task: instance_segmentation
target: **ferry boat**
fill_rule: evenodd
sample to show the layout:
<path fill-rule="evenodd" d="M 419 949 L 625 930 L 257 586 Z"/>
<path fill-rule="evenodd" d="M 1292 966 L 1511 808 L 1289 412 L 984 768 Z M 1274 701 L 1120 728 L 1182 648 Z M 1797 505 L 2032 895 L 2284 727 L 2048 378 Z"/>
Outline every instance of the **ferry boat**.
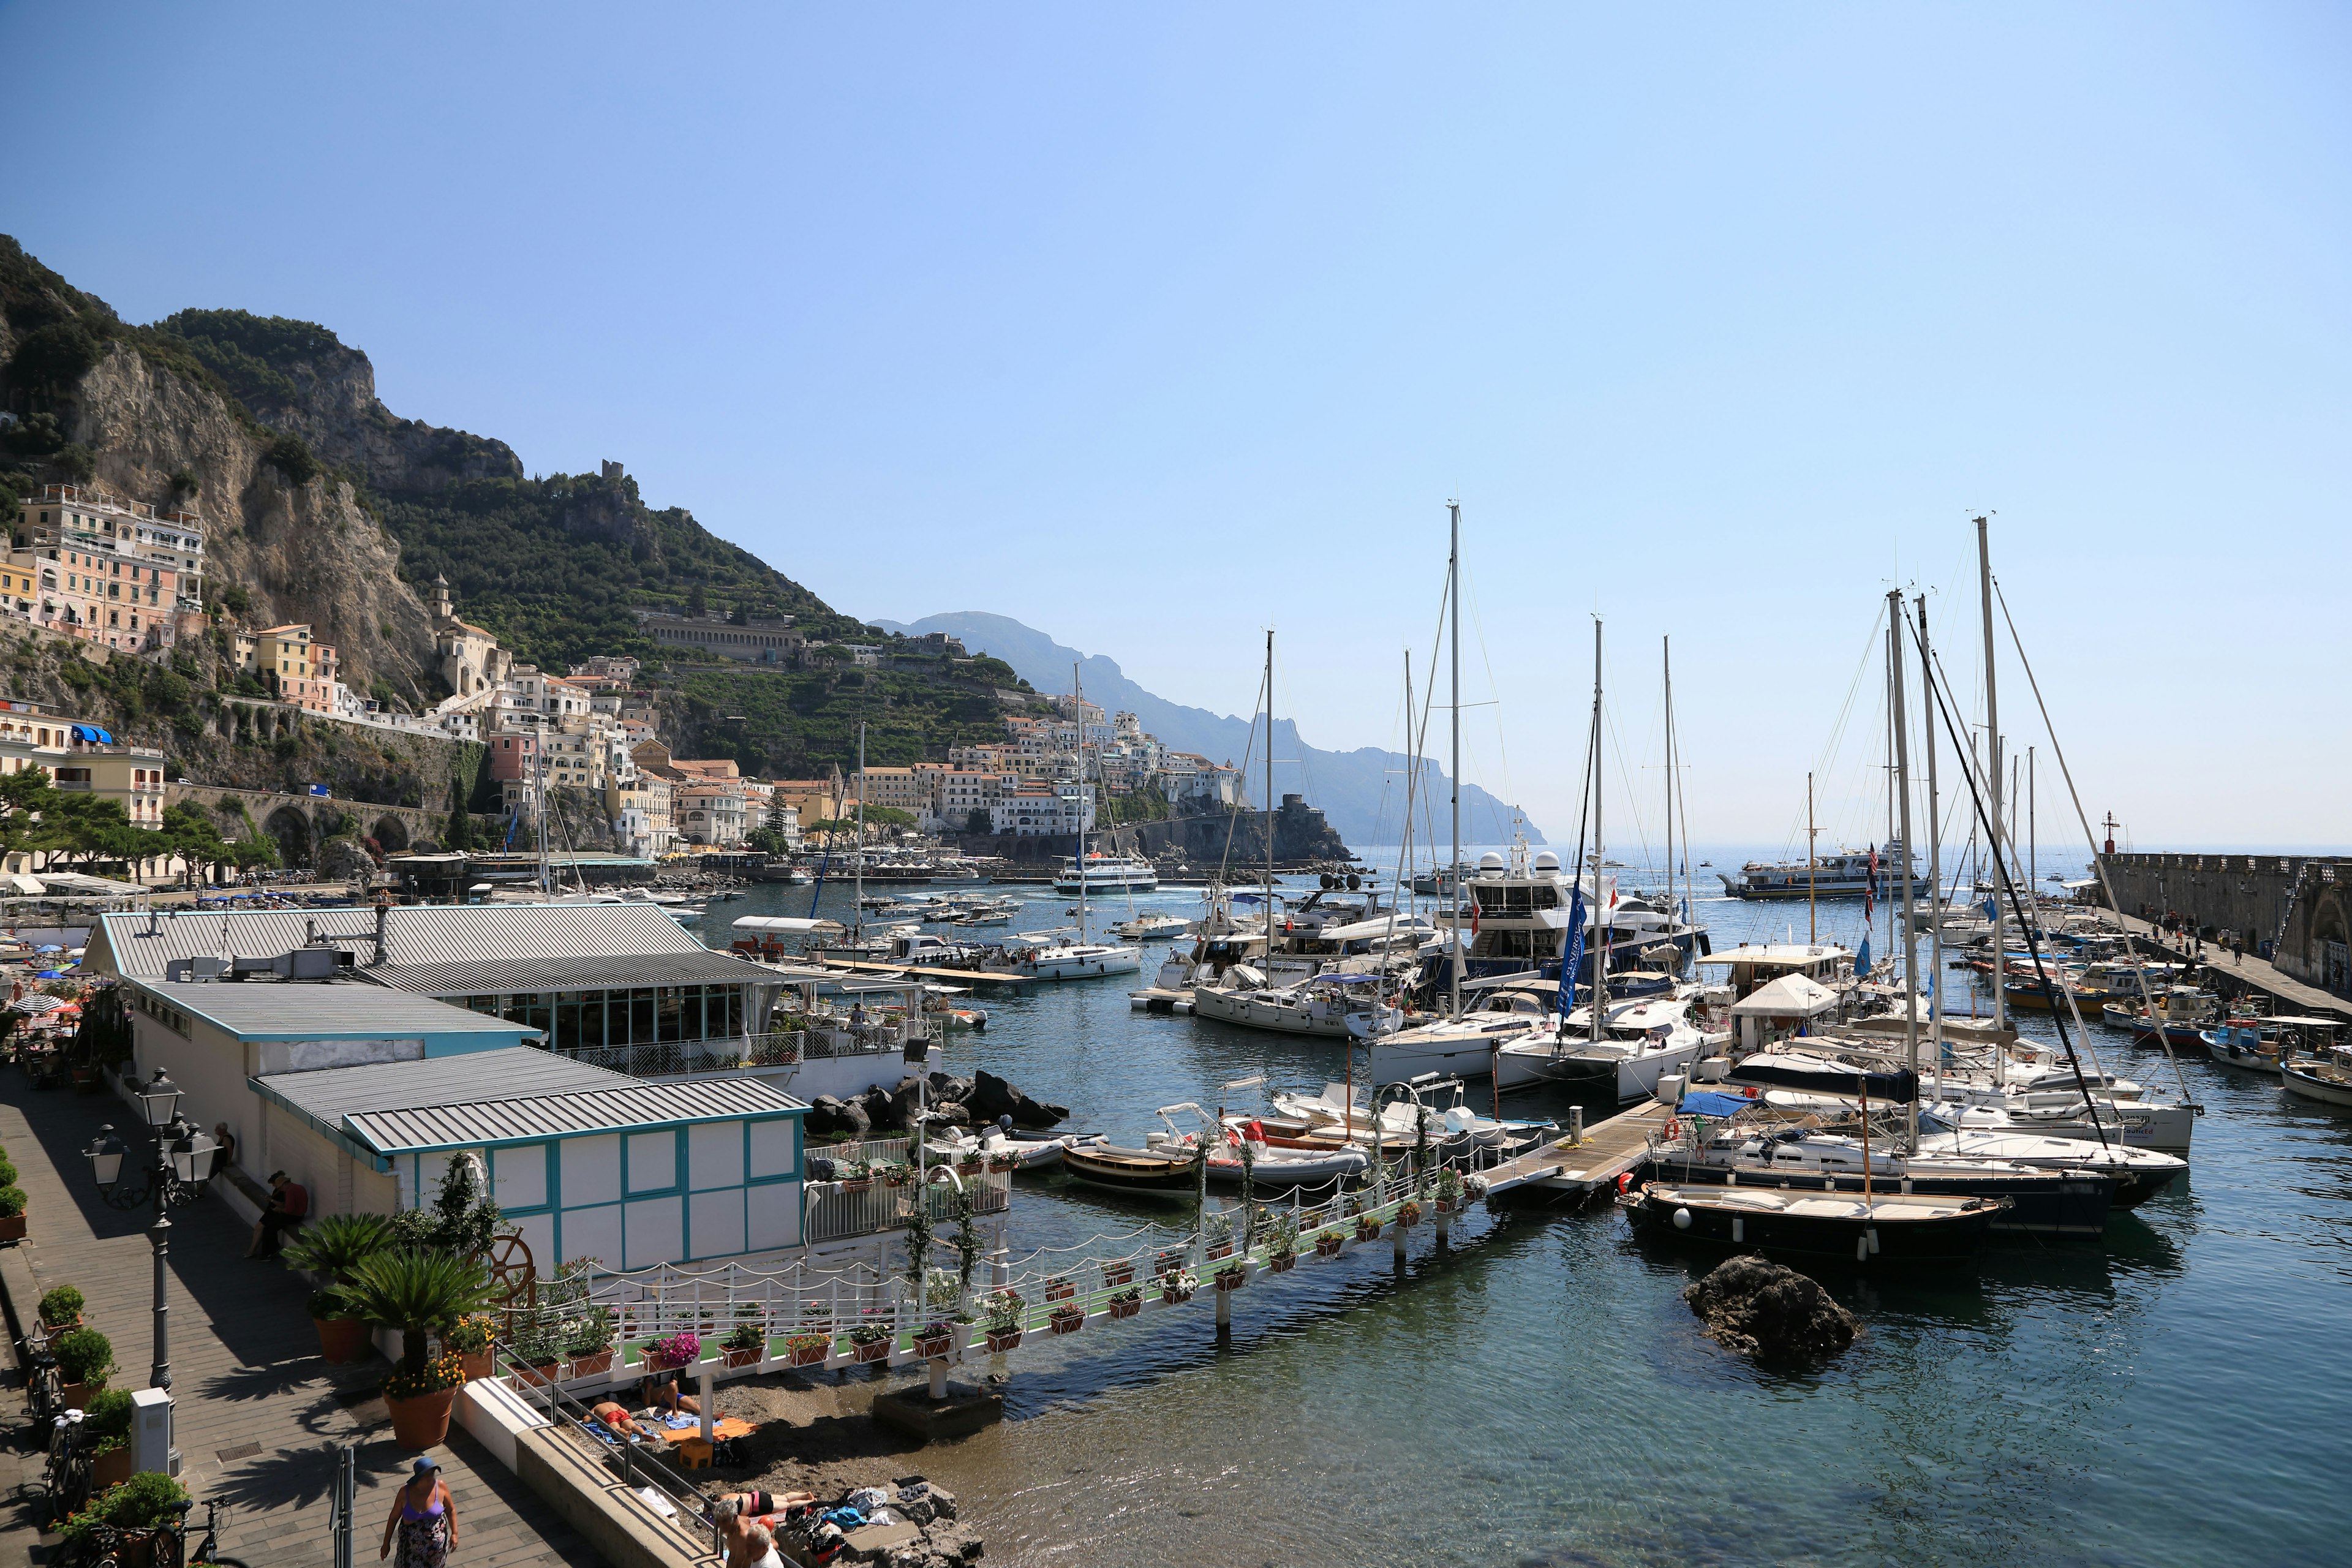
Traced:
<path fill-rule="evenodd" d="M 1139 856 L 1107 855 L 1097 852 L 1086 856 L 1083 873 L 1076 857 L 1065 857 L 1052 884 L 1056 893 L 1149 892 L 1158 889 L 1156 869 L 1149 860 Z"/>
<path fill-rule="evenodd" d="M 1727 895 L 1747 900 L 1862 897 L 1874 891 L 1885 897 L 1891 887 L 1899 891 L 1903 860 L 1913 858 L 1915 881 L 1925 881 L 1916 864 L 1916 858 L 1907 856 L 1901 840 L 1892 840 L 1877 850 L 1842 850 L 1811 862 L 1747 863 L 1738 874 L 1717 873 Z"/>

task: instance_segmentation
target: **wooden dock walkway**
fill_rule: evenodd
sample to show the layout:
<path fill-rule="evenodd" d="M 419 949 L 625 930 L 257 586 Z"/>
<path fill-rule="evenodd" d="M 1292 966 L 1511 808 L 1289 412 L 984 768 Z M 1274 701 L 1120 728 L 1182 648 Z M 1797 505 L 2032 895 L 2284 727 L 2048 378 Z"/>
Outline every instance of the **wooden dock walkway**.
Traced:
<path fill-rule="evenodd" d="M 1582 1196 L 1613 1185 L 1620 1176 L 1645 1161 L 1650 1142 L 1673 1113 L 1671 1108 L 1654 1101 L 1623 1111 L 1586 1130 L 1580 1142 L 1565 1136 L 1482 1173 L 1491 1196 L 1528 1187 Z"/>

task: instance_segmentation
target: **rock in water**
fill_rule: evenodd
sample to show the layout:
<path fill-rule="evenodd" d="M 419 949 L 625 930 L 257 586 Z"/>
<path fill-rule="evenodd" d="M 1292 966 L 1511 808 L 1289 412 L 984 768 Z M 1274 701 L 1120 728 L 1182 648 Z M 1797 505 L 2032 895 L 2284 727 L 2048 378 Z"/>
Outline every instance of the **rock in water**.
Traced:
<path fill-rule="evenodd" d="M 819 1095 L 812 1102 L 812 1109 L 805 1121 L 805 1131 L 810 1137 L 844 1136 L 856 1139 L 864 1139 L 870 1131 L 870 1121 L 862 1106 L 855 1102 L 845 1102 L 834 1097 Z"/>
<path fill-rule="evenodd" d="M 1858 1320 L 1832 1299 L 1815 1280 L 1791 1268 L 1751 1256 L 1731 1258 L 1683 1292 L 1684 1299 L 1706 1324 L 1705 1332 L 1727 1349 L 1763 1363 L 1811 1363 L 1830 1360 L 1849 1347 L 1860 1327 Z"/>
<path fill-rule="evenodd" d="M 1017 1128 L 1048 1128 L 1067 1118 L 1069 1112 L 1066 1108 L 1038 1103 L 1004 1079 L 983 1070 L 974 1071 L 972 1090 L 964 1103 L 976 1122 L 992 1121 L 1001 1116 L 1010 1116 Z"/>

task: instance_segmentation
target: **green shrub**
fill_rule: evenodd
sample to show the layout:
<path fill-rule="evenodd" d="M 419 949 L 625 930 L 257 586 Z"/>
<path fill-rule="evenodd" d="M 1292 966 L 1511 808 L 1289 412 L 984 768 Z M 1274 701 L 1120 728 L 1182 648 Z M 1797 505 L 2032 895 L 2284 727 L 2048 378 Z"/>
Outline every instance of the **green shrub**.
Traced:
<path fill-rule="evenodd" d="M 18 1173 L 16 1167 L 4 1157 L 0 1157 L 0 1185 L 15 1185 Z"/>
<path fill-rule="evenodd" d="M 313 1291 L 309 1298 L 306 1309 L 310 1317 L 320 1321 L 352 1319 L 358 1316 L 342 1292 L 331 1287 Z"/>
<path fill-rule="evenodd" d="M 100 1494 L 91 1504 L 61 1525 L 59 1533 L 71 1542 L 83 1542 L 93 1525 L 105 1524 L 121 1531 L 151 1530 L 172 1520 L 181 1505 L 190 1501 L 190 1494 L 179 1482 L 159 1471 L 146 1471 Z"/>
<path fill-rule="evenodd" d="M 110 1341 L 98 1330 L 85 1327 L 58 1336 L 52 1346 L 61 1381 L 102 1389 L 110 1373 L 115 1370 Z"/>
<path fill-rule="evenodd" d="M 79 1315 L 86 1302 L 83 1293 L 71 1285 L 60 1285 L 50 1289 L 38 1300 L 38 1314 L 43 1322 L 53 1327 L 72 1323 Z"/>
<path fill-rule="evenodd" d="M 107 1389 L 93 1395 L 85 1413 L 85 1434 L 100 1440 L 100 1449 L 103 1452 L 109 1446 L 106 1439 L 113 1439 L 118 1443 L 128 1436 L 135 1408 L 131 1391 L 123 1389 Z"/>
<path fill-rule="evenodd" d="M 21 1188 L 12 1185 L 0 1185 L 0 1217 L 14 1217 L 25 1213 L 27 1202 L 26 1196 Z"/>

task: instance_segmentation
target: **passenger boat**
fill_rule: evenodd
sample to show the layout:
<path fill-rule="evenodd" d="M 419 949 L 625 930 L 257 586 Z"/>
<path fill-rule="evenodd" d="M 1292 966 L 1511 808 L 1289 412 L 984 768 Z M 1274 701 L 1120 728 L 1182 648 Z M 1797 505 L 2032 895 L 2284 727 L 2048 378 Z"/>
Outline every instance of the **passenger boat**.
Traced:
<path fill-rule="evenodd" d="M 1711 1247 L 1852 1263 L 1862 1268 L 1961 1263 L 1975 1258 L 1990 1226 L 2011 1206 L 2007 1198 L 1932 1196 L 1917 1194 L 1818 1193 L 1738 1185 L 1669 1184 L 1652 1181 L 1626 1194 L 1625 1205 L 1637 1227 L 1664 1238 Z"/>
<path fill-rule="evenodd" d="M 1909 857 L 1900 840 L 1891 840 L 1880 849 L 1843 850 L 1811 862 L 1747 863 L 1738 874 L 1717 873 L 1728 895 L 1745 900 L 1769 900 L 1856 898 L 1876 890 L 1882 897 L 1889 885 L 1899 887 L 1903 876 L 1902 861 Z M 1913 879 L 1924 881 L 1915 865 Z"/>
<path fill-rule="evenodd" d="M 1097 851 L 1086 856 L 1083 863 L 1076 857 L 1065 857 L 1052 884 L 1056 893 L 1149 892 L 1158 889 L 1157 871 L 1151 862 L 1139 856 L 1107 855 Z"/>

